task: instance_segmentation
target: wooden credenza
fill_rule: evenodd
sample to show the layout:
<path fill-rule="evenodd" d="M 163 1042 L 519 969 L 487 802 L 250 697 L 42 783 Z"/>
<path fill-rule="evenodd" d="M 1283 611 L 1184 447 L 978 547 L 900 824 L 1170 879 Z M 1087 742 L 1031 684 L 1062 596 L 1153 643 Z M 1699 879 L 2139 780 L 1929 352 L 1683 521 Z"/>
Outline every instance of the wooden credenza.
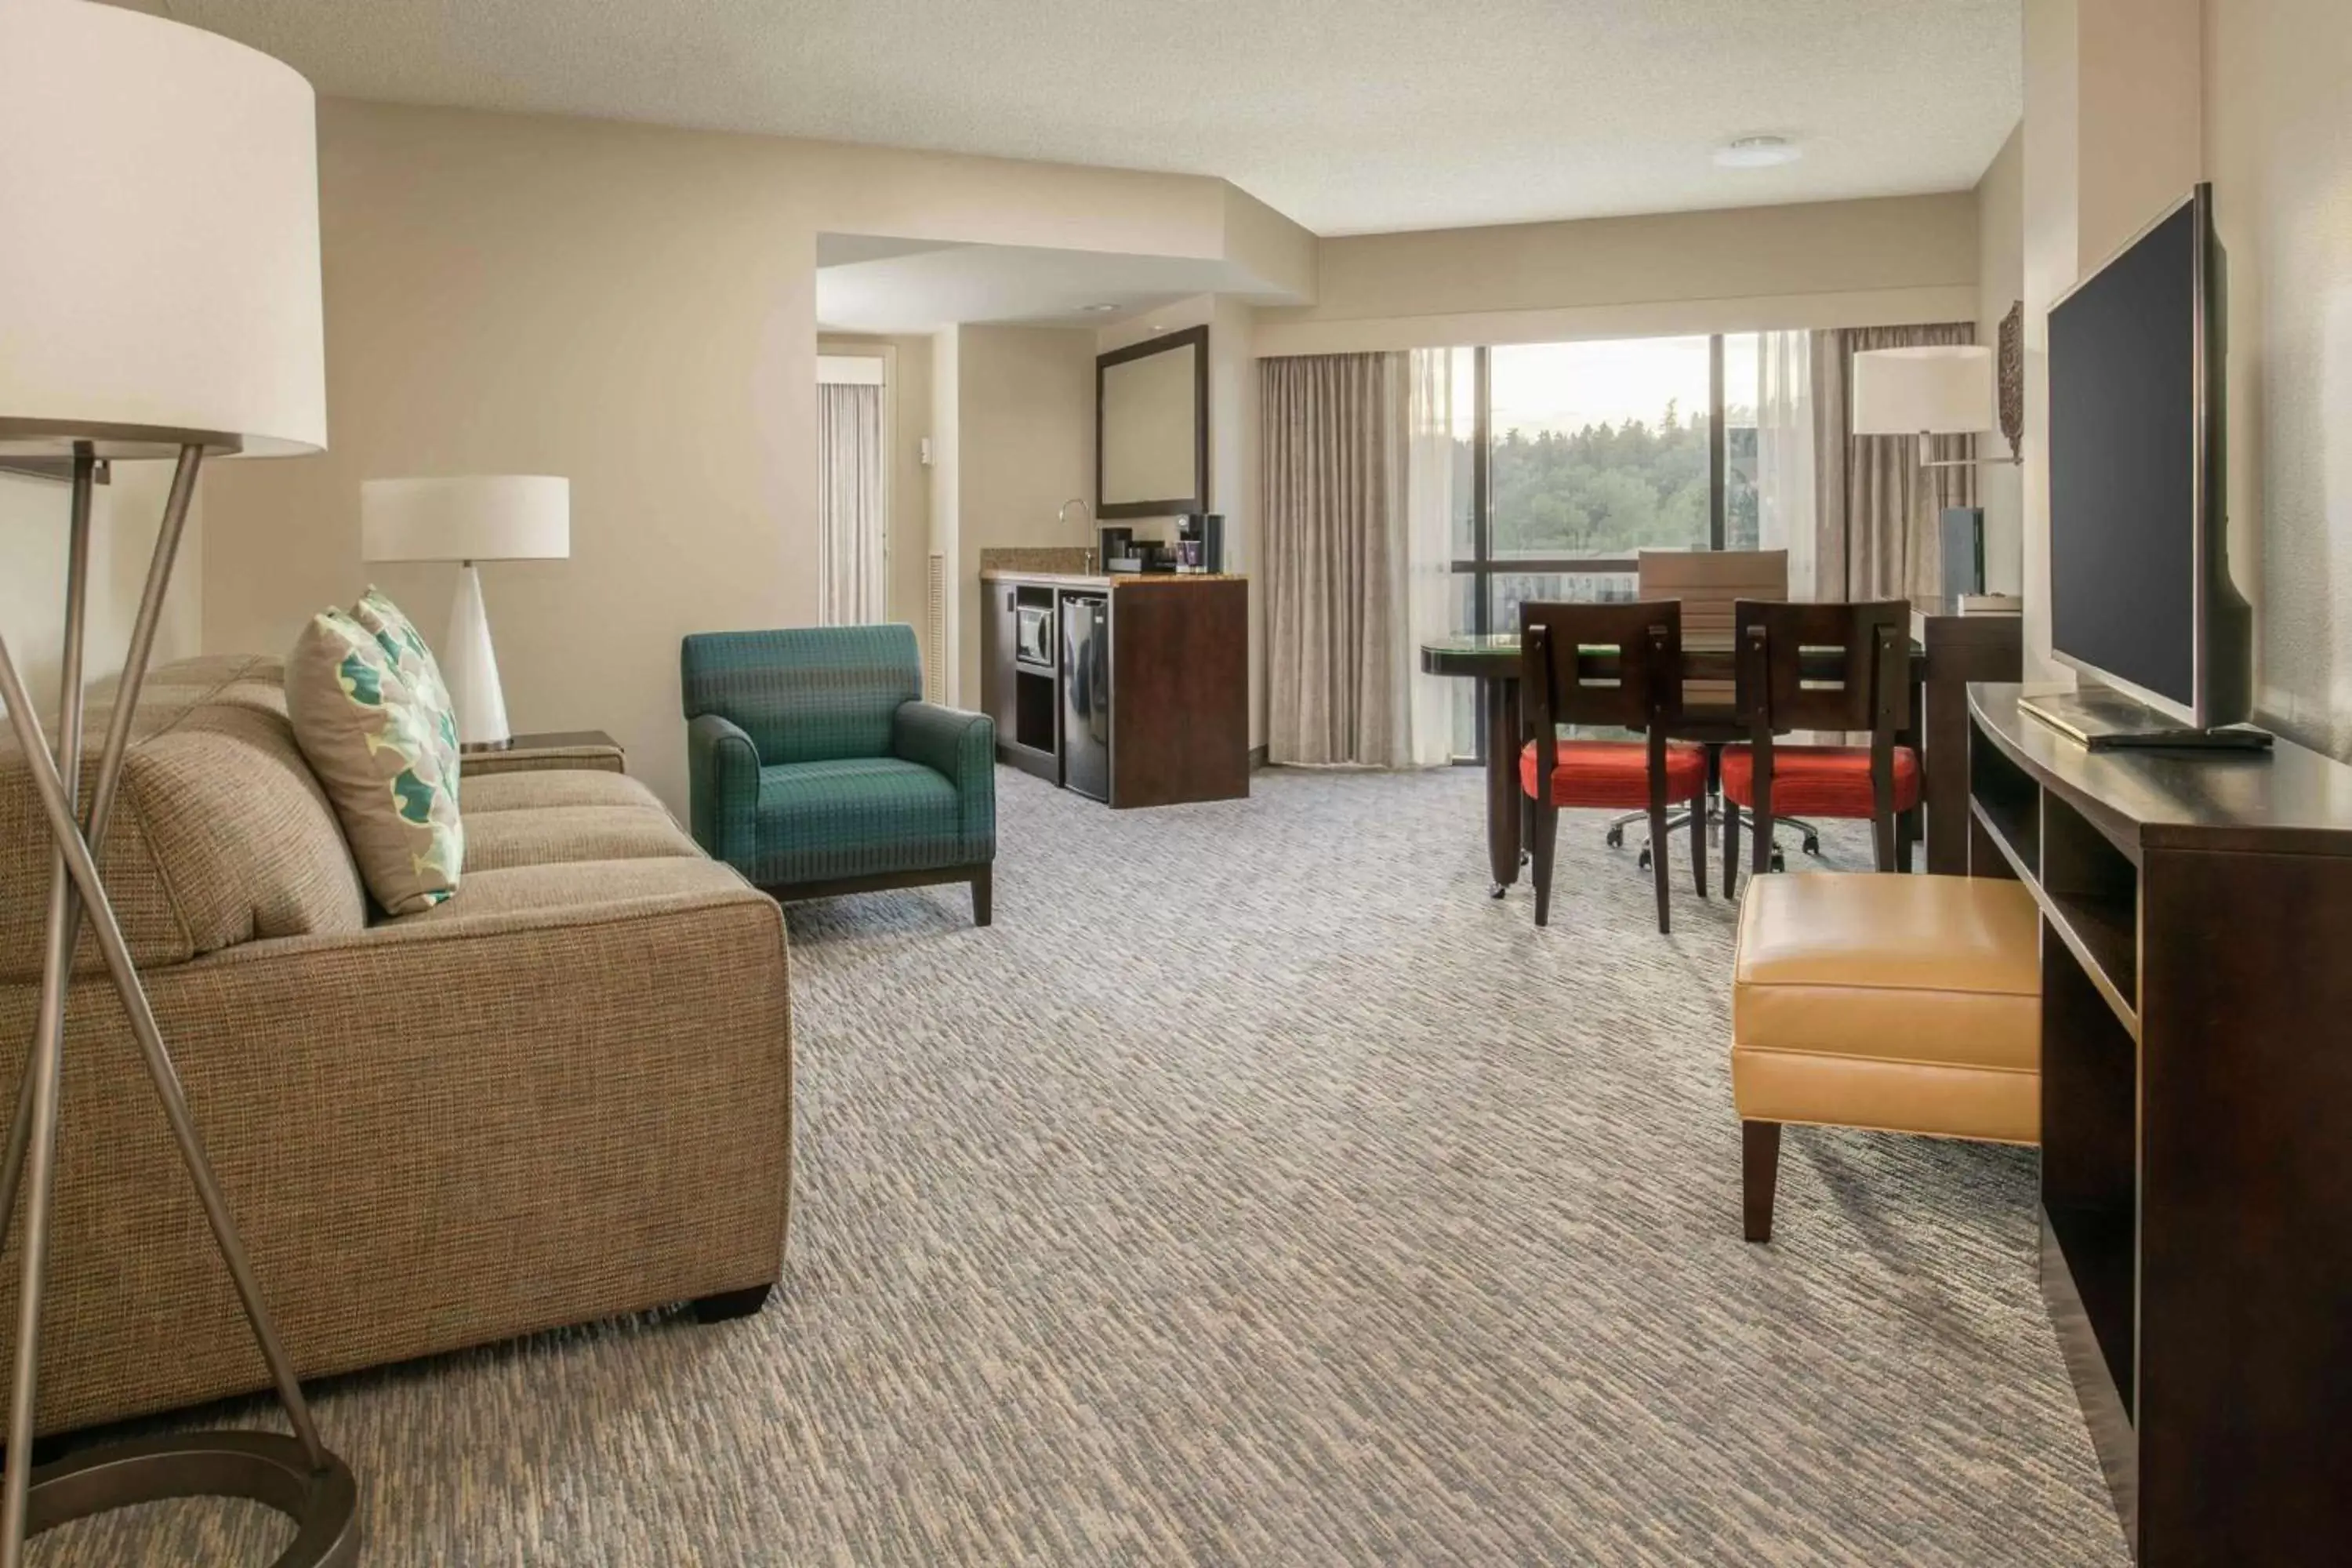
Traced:
<path fill-rule="evenodd" d="M 2015 687 L 1978 686 L 1969 694 L 1970 873 L 2023 879 L 2042 911 L 2042 1288 L 2126 1534 L 2148 1568 L 2352 1562 L 2352 769 L 2283 740 L 2270 755 L 2091 752 L 2020 711 Z"/>

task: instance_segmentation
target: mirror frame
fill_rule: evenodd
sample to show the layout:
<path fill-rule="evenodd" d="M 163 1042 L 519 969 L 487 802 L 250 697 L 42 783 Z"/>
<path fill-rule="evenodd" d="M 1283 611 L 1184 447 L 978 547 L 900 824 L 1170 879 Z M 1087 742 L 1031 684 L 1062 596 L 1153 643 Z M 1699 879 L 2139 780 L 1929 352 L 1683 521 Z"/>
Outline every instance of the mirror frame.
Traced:
<path fill-rule="evenodd" d="M 1209 453 L 1208 326 L 1202 325 L 1158 337 L 1097 356 L 1095 458 L 1096 516 L 1099 519 L 1134 519 L 1160 517 L 1208 510 Z M 1109 503 L 1103 497 L 1104 392 L 1107 371 L 1118 364 L 1188 348 L 1192 352 L 1195 425 L 1193 492 L 1191 496 Z"/>

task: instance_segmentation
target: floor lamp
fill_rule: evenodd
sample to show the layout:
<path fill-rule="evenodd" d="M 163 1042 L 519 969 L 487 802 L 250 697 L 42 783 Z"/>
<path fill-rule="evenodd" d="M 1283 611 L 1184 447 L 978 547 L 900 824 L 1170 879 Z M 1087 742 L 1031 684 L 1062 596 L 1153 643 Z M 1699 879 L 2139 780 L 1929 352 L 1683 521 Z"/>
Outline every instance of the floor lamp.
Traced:
<path fill-rule="evenodd" d="M 0 1518 L 0 1568 L 19 1568 L 27 1535 L 70 1520 L 174 1496 L 244 1496 L 292 1517 L 298 1529 L 278 1568 L 355 1563 L 360 1546 L 352 1475 L 322 1444 L 257 1281 L 96 867 L 195 480 L 206 458 L 299 456 L 324 448 L 325 412 L 314 101 L 308 82 L 280 62 L 217 36 L 146 15 L 74 0 L 11 0 L 0 12 L 0 458 L 58 459 L 70 478 L 62 694 L 53 756 L 34 700 L 0 635 L 0 695 L 54 842 L 39 1006 L 0 1167 L 0 1226 L 24 1188 L 25 1223 Z M 75 1453 L 37 1470 L 32 1465 L 67 1000 L 78 931 L 86 917 L 294 1433 L 221 1433 L 143 1439 Z M 93 480 L 99 462 L 169 458 L 176 464 L 84 821 L 79 814 Z"/>

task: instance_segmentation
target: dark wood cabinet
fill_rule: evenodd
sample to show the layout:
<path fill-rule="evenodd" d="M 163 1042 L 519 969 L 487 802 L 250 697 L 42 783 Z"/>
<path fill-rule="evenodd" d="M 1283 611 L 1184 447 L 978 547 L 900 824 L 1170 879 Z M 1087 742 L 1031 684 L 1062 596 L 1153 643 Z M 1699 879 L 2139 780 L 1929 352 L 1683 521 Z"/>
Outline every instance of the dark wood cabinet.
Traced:
<path fill-rule="evenodd" d="M 1249 792 L 1247 581 L 1233 576 L 1089 576 L 992 571 L 982 574 L 982 602 L 988 612 L 983 638 L 982 707 L 997 721 L 999 760 L 1056 783 L 1064 783 L 1061 602 L 1074 595 L 1107 601 L 1109 646 L 1108 805 L 1124 808 L 1245 797 Z M 1018 658 L 1020 612 L 1042 605 L 1053 614 L 1055 668 L 1048 673 Z"/>
<path fill-rule="evenodd" d="M 1970 700 L 1971 873 L 2022 879 L 2042 910 L 2042 1288 L 2125 1529 L 2142 1564 L 2305 1564 L 2343 1560 L 2352 1547 L 2352 769 L 2284 742 L 2270 754 L 2092 752 L 2021 713 L 2014 687 L 1977 687 Z"/>

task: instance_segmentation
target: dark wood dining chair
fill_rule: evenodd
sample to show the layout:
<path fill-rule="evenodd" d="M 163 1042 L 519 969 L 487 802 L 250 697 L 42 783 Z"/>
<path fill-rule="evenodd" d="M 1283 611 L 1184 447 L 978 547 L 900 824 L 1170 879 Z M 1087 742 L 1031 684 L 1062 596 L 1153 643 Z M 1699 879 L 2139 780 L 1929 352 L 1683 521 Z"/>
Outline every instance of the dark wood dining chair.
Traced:
<path fill-rule="evenodd" d="M 1650 824 L 1659 930 L 1670 931 L 1665 822 L 1669 806 L 1693 802 L 1692 851 L 1697 887 L 1705 894 L 1706 759 L 1703 748 L 1667 739 L 1681 712 L 1681 605 L 1669 602 L 1623 604 L 1528 603 L 1521 606 L 1521 793 L 1532 803 L 1532 861 L 1537 925 L 1547 925 L 1559 811 L 1562 807 L 1645 807 Z M 1638 731 L 1640 741 L 1560 740 L 1561 724 Z"/>
<path fill-rule="evenodd" d="M 1729 648 L 1733 643 L 1736 605 L 1742 601 L 1783 601 L 1789 597 L 1789 553 L 1786 549 L 1735 551 L 1643 549 L 1636 554 L 1636 598 L 1645 602 L 1674 600 L 1682 605 L 1685 647 Z M 1708 753 L 1710 795 L 1719 789 L 1719 763 L 1722 748 L 1747 737 L 1735 705 L 1734 683 L 1727 680 L 1685 680 L 1682 688 L 1683 708 L 1671 738 L 1700 742 Z M 1638 810 L 1612 820 L 1604 837 L 1609 848 L 1622 847 L 1625 828 L 1643 818 Z M 1818 833 L 1811 823 L 1783 818 L 1802 836 L 1807 852 L 1818 852 Z M 1669 815 L 1668 832 L 1686 825 L 1687 812 Z"/>
<path fill-rule="evenodd" d="M 1761 824 L 1781 814 L 1871 821 L 1877 869 L 1907 871 L 1921 795 L 1921 758 L 1899 739 L 1911 728 L 1910 606 L 1906 601 L 1807 604 L 1742 601 L 1735 611 L 1735 702 L 1749 740 L 1725 751 L 1721 764 L 1724 798 Z M 1868 744 L 1781 744 L 1777 737 L 1796 731 L 1842 731 L 1867 733 Z M 1730 894 L 1738 855 L 1738 813 L 1725 811 L 1726 892 Z M 1769 835 L 1756 837 L 1752 870 L 1763 875 L 1770 864 Z"/>

